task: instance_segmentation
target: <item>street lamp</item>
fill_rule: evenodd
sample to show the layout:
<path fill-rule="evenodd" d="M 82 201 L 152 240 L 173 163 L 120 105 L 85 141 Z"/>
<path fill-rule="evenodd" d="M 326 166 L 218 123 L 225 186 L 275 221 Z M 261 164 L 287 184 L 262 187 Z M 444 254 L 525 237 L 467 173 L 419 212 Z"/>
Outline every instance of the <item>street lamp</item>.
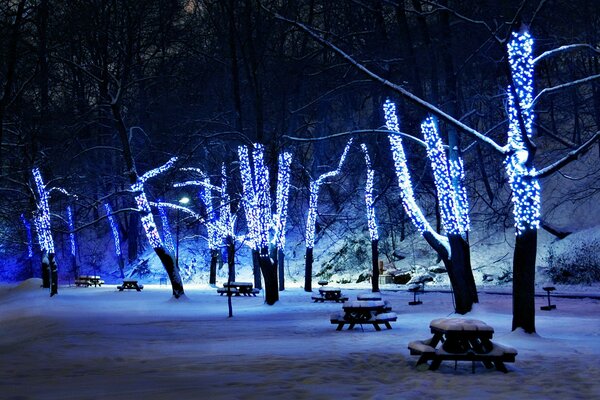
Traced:
<path fill-rule="evenodd" d="M 179 244 L 180 222 L 180 210 L 178 207 L 177 212 L 177 221 L 176 242 L 176 253 L 175 266 L 177 271 L 179 271 Z M 187 205 L 188 204 L 190 200 L 188 197 L 184 196 L 179 201 L 179 203 L 183 206 Z"/>

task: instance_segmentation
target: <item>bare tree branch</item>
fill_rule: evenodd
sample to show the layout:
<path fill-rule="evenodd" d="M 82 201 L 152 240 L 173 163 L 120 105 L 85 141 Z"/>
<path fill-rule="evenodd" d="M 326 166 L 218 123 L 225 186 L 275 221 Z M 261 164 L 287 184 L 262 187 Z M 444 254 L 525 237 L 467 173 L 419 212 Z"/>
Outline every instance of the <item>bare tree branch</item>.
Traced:
<path fill-rule="evenodd" d="M 546 177 L 552 174 L 568 164 L 572 161 L 576 160 L 582 155 L 586 153 L 594 143 L 594 142 L 600 138 L 600 131 L 597 131 L 588 141 L 583 144 L 578 148 L 570 152 L 564 157 L 556 162 L 538 171 L 535 175 L 540 178 Z"/>
<path fill-rule="evenodd" d="M 567 88 L 585 83 L 600 78 L 600 74 L 596 74 L 598 75 L 593 75 L 577 80 L 569 82 L 563 84 L 548 88 L 546 88 L 539 92 L 537 96 L 533 100 L 530 107 L 534 107 L 540 97 L 546 94 L 551 94 L 556 92 Z"/>
<path fill-rule="evenodd" d="M 559 53 L 576 50 L 582 48 L 586 48 L 599 55 L 600 55 L 600 49 L 598 49 L 589 44 L 574 44 L 570 45 L 565 45 L 552 50 L 547 51 L 539 55 L 538 57 L 534 58 L 533 63 L 535 64 L 540 61 L 544 59 Z"/>

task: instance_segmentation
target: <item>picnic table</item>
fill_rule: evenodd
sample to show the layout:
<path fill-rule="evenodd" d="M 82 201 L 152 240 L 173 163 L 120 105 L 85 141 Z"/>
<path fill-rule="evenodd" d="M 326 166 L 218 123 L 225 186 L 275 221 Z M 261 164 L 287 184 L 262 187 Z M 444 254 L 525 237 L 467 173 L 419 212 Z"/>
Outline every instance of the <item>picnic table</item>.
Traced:
<path fill-rule="evenodd" d="M 319 288 L 319 295 L 312 296 L 313 302 L 323 302 L 328 301 L 343 302 L 348 300 L 348 297 L 342 296 L 341 289 L 337 288 L 323 286 L 323 287 Z"/>
<path fill-rule="evenodd" d="M 507 372 L 504 362 L 514 362 L 517 353 L 515 349 L 492 342 L 494 329 L 482 321 L 474 319 L 452 318 L 441 318 L 430 321 L 430 329 L 433 336 L 429 339 L 410 342 L 408 345 L 411 355 L 420 355 L 417 365 L 426 364 L 431 359 L 430 370 L 437 370 L 443 360 L 455 360 L 455 369 L 457 361 L 472 361 L 472 369 L 474 373 L 476 361 L 482 362 L 489 369 L 494 365 L 498 371 Z"/>
<path fill-rule="evenodd" d="M 100 276 L 83 275 L 78 277 L 75 280 L 75 285 L 78 286 L 88 287 L 93 285 L 94 286 L 100 286 L 104 284 L 104 280 L 102 280 Z"/>
<path fill-rule="evenodd" d="M 356 325 L 371 324 L 378 331 L 382 330 L 379 325 L 385 325 L 387 329 L 391 329 L 390 321 L 396 321 L 397 317 L 395 313 L 389 311 L 389 305 L 381 300 L 370 300 L 368 301 L 360 300 L 345 302 L 343 308 L 344 314 L 335 314 L 331 316 L 330 323 L 339 325 L 335 329 L 339 331 L 343 329 L 344 325 L 349 325 L 348 330 L 353 329 Z"/>
<path fill-rule="evenodd" d="M 132 290 L 134 289 L 139 292 L 143 289 L 143 285 L 142 284 L 138 284 L 138 280 L 124 280 L 122 285 L 116 287 L 120 291 L 128 290 Z"/>
<path fill-rule="evenodd" d="M 222 288 L 218 288 L 217 291 L 220 295 L 226 294 L 229 296 L 235 295 L 238 296 L 242 295 L 247 296 L 255 296 L 259 293 L 259 289 L 253 288 L 253 284 L 250 282 L 238 282 L 232 281 L 234 282 L 224 283 Z"/>

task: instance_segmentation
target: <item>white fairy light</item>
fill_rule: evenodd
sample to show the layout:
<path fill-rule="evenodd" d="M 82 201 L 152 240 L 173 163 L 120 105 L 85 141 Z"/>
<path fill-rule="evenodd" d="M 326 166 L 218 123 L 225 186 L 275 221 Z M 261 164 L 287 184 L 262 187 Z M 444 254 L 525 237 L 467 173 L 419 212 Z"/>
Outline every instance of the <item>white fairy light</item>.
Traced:
<path fill-rule="evenodd" d="M 113 211 L 109 203 L 105 203 L 104 205 L 106 213 L 107 218 L 109 222 L 112 232 L 114 241 L 115 249 L 115 253 L 117 256 L 121 256 L 120 236 L 117 223 L 115 217 L 114 219 Z"/>
<path fill-rule="evenodd" d="M 25 228 L 27 239 L 28 254 L 28 258 L 32 258 L 33 256 L 33 242 L 32 238 L 31 225 L 27 219 L 25 218 L 24 214 L 21 214 L 21 220 Z"/>
<path fill-rule="evenodd" d="M 290 184 L 290 168 L 292 157 L 292 153 L 284 152 L 278 156 L 278 176 L 276 198 L 276 213 L 273 217 L 275 230 L 275 242 L 278 248 L 282 251 L 285 247 L 285 232 L 288 210 L 288 203 Z"/>
<path fill-rule="evenodd" d="M 69 234 L 70 240 L 70 246 L 71 254 L 72 256 L 76 256 L 76 245 L 74 229 L 74 220 L 71 206 L 67 206 L 67 219 L 70 232 Z"/>
<path fill-rule="evenodd" d="M 166 210 L 165 206 L 160 205 L 160 200 L 157 202 L 159 203 L 158 208 L 161 219 L 165 246 L 170 253 L 175 254 L 175 248 L 171 229 Z"/>
<path fill-rule="evenodd" d="M 336 176 L 339 174 L 344 163 L 353 141 L 352 137 L 348 142 L 339 161 L 336 169 L 321 175 L 315 180 L 310 182 L 310 195 L 306 229 L 306 248 L 313 248 L 315 243 L 315 232 L 319 190 L 322 184 L 326 183 L 325 180 Z"/>
<path fill-rule="evenodd" d="M 365 201 L 366 205 L 368 226 L 370 235 L 371 241 L 379 240 L 378 234 L 378 230 L 375 213 L 374 206 L 373 190 L 374 182 L 374 171 L 372 168 L 371 162 L 366 144 L 362 143 L 361 147 L 364 153 L 365 160 L 366 164 L 367 176 L 365 187 Z"/>
<path fill-rule="evenodd" d="M 422 213 L 416 202 L 412 186 L 411 178 L 407 162 L 400 135 L 389 134 L 388 138 L 390 142 L 398 184 L 402 194 L 401 196 L 404 209 L 411 220 L 421 234 L 427 231 L 434 232 Z M 396 112 L 396 104 L 387 99 L 383 107 L 386 121 L 386 125 L 389 130 L 397 133 L 400 132 Z"/>
<path fill-rule="evenodd" d="M 523 138 L 524 134 L 531 138 L 533 131 L 533 125 L 534 115 L 531 107 L 533 99 L 533 40 L 528 32 L 513 32 L 508 47 L 508 56 L 515 92 L 518 98 L 514 98 L 511 87 L 508 88 L 508 110 L 509 120 L 508 143 L 511 153 L 505 162 L 505 166 L 512 191 L 513 211 L 515 220 L 516 234 L 520 235 L 529 229 L 537 230 L 540 224 L 541 204 L 541 191 L 535 168 L 528 165 L 529 153 Z M 521 112 L 520 116 L 526 132 L 522 132 L 519 117 L 519 108 Z"/>
<path fill-rule="evenodd" d="M 34 168 L 32 171 L 38 194 L 37 209 L 35 216 L 34 222 L 38 236 L 40 247 L 51 255 L 55 251 L 53 238 L 51 232 L 50 214 L 48 202 L 48 194 L 40 172 L 38 168 Z"/>

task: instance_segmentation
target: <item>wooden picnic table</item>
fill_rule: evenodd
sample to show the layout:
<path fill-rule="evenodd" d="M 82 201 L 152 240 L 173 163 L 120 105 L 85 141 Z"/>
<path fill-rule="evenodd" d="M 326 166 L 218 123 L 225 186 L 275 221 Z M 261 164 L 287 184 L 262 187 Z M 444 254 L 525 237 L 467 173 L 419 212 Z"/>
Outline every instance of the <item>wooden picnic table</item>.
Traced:
<path fill-rule="evenodd" d="M 143 285 L 142 284 L 138 284 L 138 280 L 124 280 L 122 285 L 116 287 L 120 291 L 128 290 L 132 290 L 134 289 L 139 292 L 143 289 Z"/>
<path fill-rule="evenodd" d="M 86 287 L 91 286 L 100 286 L 105 283 L 104 282 L 101 278 L 100 276 L 93 275 L 80 275 L 75 281 L 75 285 L 78 286 L 82 286 Z"/>
<path fill-rule="evenodd" d="M 222 288 L 220 288 L 216 291 L 221 295 L 226 294 L 230 296 L 232 295 L 241 296 L 239 295 L 250 296 L 255 296 L 259 293 L 258 289 L 253 288 L 253 284 L 250 282 L 240 282 L 232 281 L 234 282 L 224 283 Z"/>
<path fill-rule="evenodd" d="M 382 330 L 379 325 L 385 325 L 387 329 L 391 329 L 390 321 L 396 321 L 397 317 L 395 313 L 390 312 L 389 306 L 383 301 L 379 300 L 371 301 L 357 300 L 344 303 L 343 308 L 344 314 L 335 314 L 331 316 L 330 323 L 338 325 L 336 330 L 341 331 L 344 325 L 349 325 L 348 330 L 353 329 L 356 325 L 371 324 L 378 331 Z"/>
<path fill-rule="evenodd" d="M 420 355 L 417 365 L 424 364 L 431 360 L 429 370 L 437 370 L 443 360 L 464 361 L 471 361 L 474 373 L 475 361 L 480 361 L 488 368 L 495 366 L 497 370 L 508 372 L 503 362 L 514 362 L 517 353 L 515 349 L 491 342 L 494 332 L 493 328 L 482 321 L 474 319 L 456 318 L 441 318 L 430 321 L 430 330 L 433 335 L 430 339 L 410 342 L 408 347 L 412 355 Z"/>
<path fill-rule="evenodd" d="M 327 301 L 344 302 L 349 299 L 341 294 L 341 289 L 332 287 L 320 287 L 318 295 L 314 295 L 311 297 L 314 302 L 323 302 Z"/>

